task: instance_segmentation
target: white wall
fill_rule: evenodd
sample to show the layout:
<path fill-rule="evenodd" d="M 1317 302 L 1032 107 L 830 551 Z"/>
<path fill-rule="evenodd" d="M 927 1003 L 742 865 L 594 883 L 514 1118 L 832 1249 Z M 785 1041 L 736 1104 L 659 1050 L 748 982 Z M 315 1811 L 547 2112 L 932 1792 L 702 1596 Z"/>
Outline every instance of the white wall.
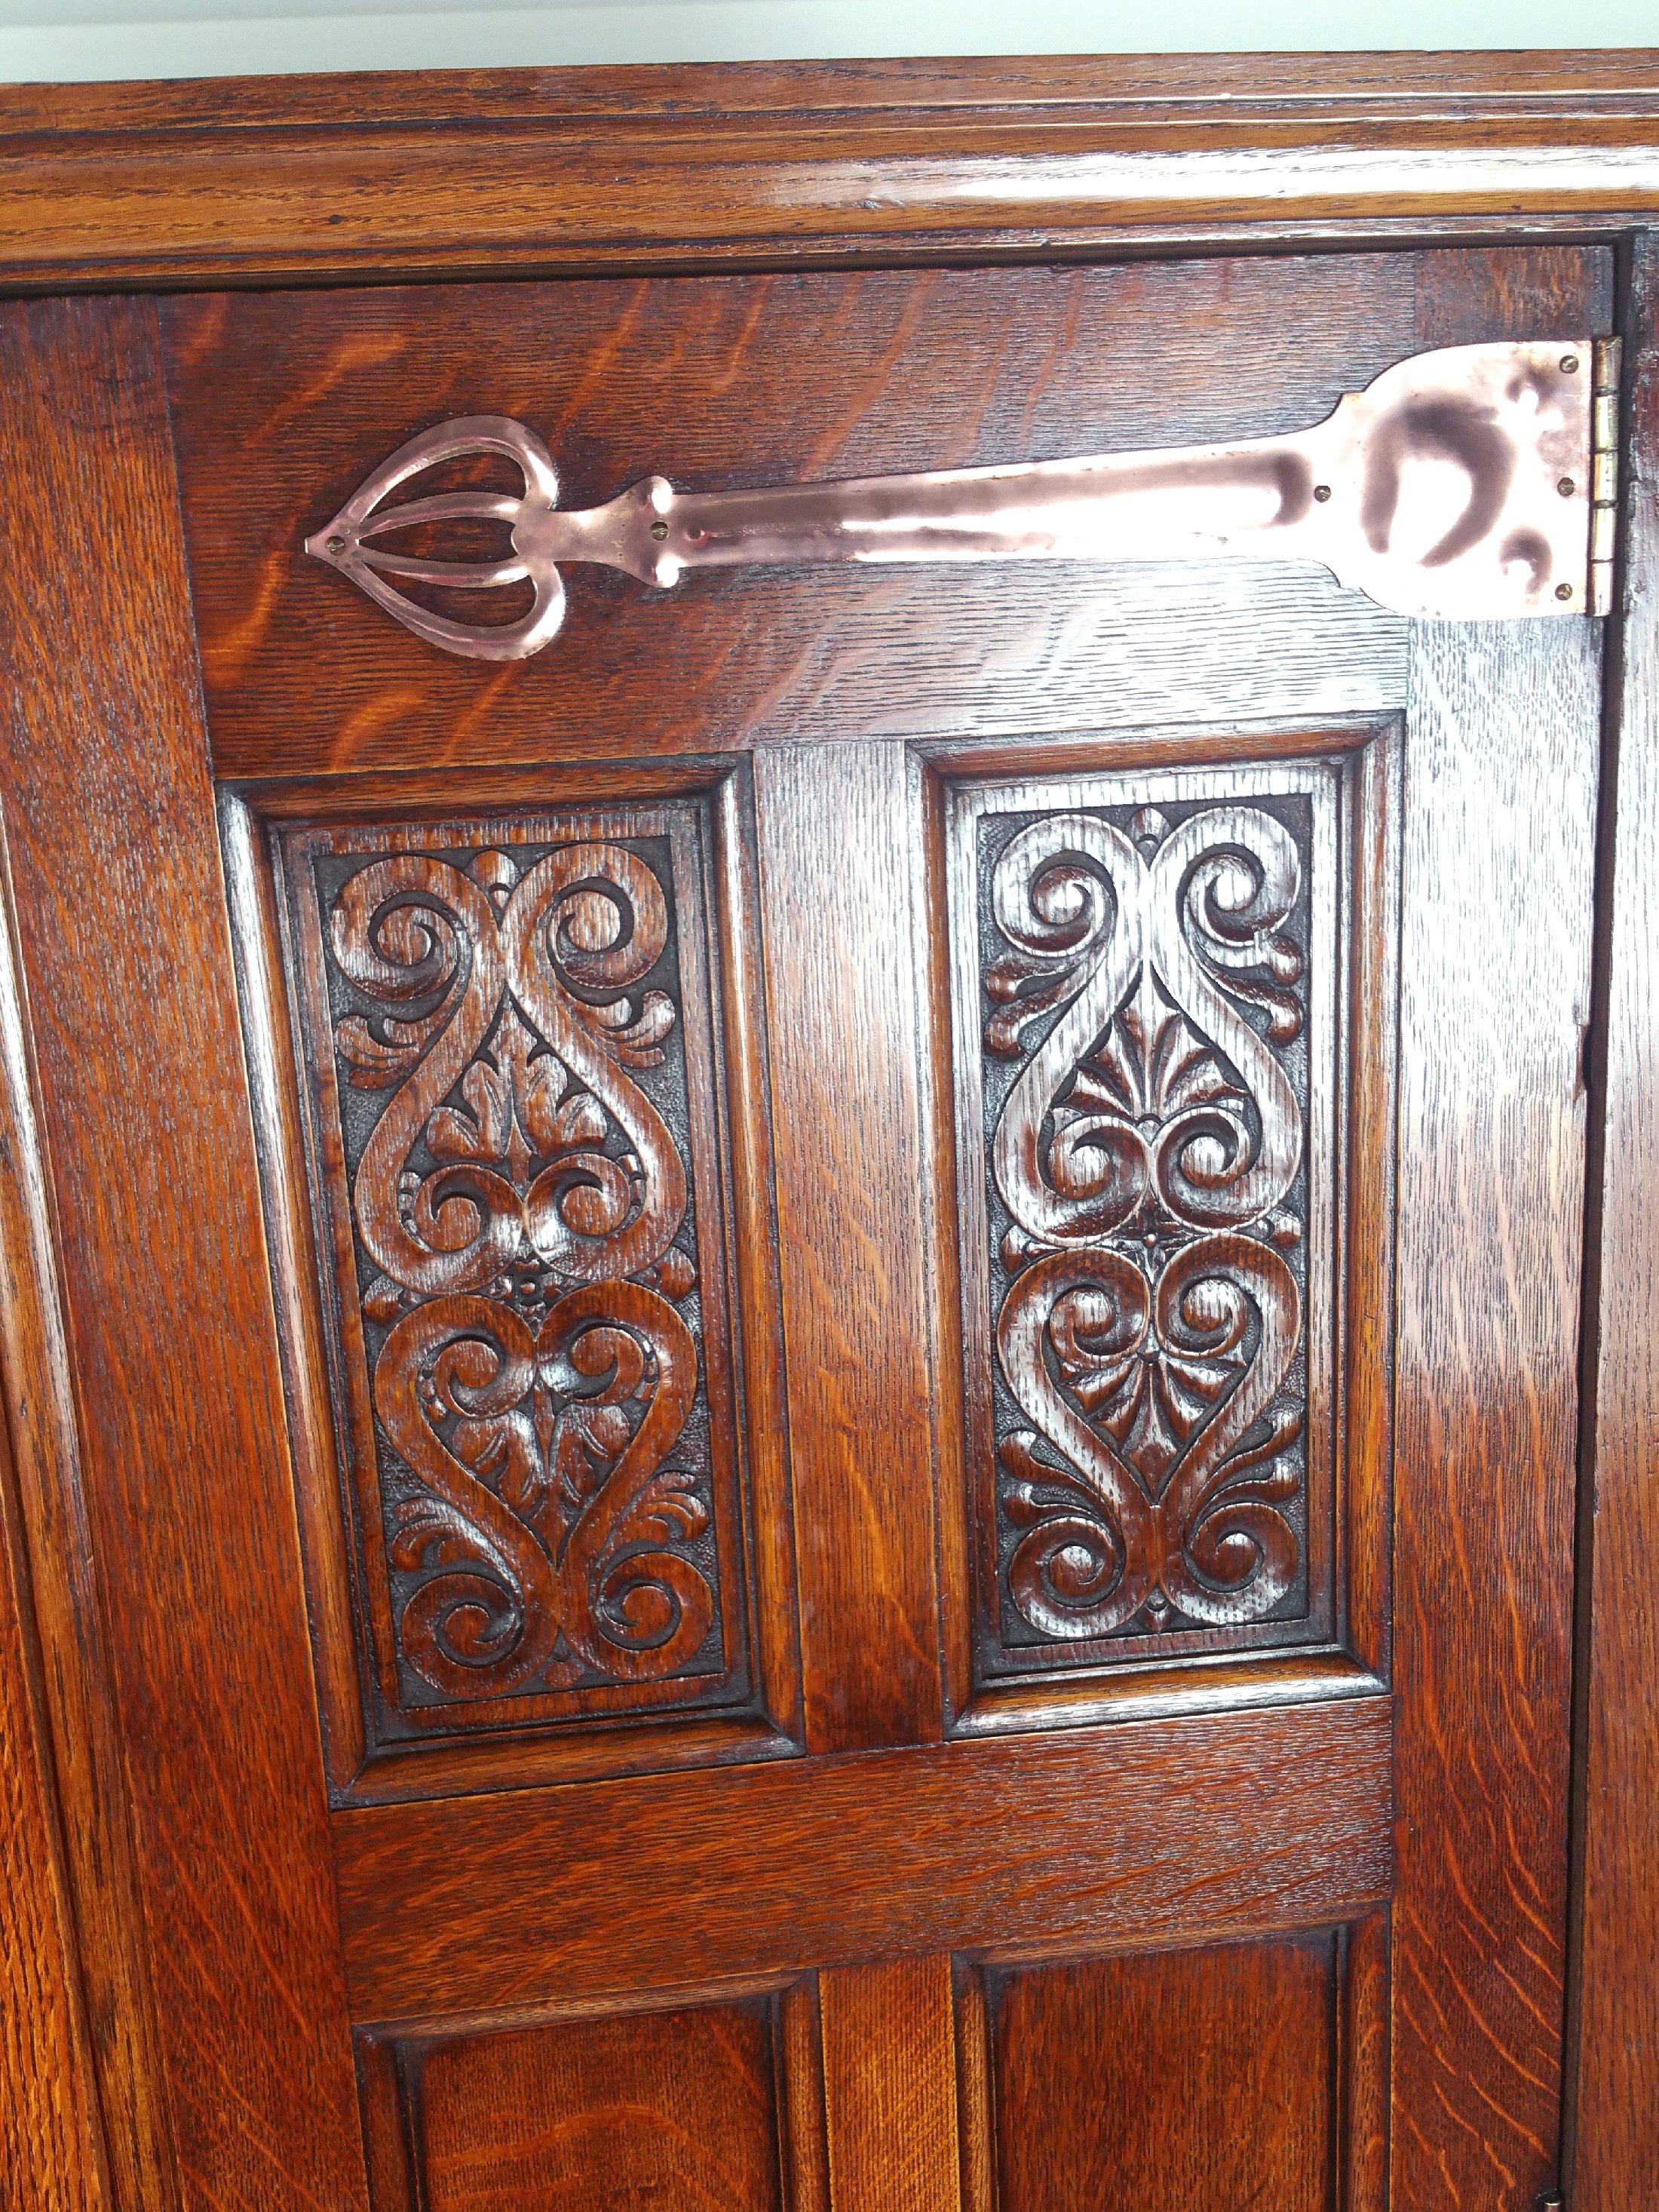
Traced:
<path fill-rule="evenodd" d="M 1659 42 L 1659 0 L 1578 0 L 1569 9 L 1541 0 L 574 0 L 532 8 L 477 0 L 436 9 L 415 0 L 0 0 L 0 82 L 228 75 L 342 70 L 957 54 L 1638 46 Z"/>

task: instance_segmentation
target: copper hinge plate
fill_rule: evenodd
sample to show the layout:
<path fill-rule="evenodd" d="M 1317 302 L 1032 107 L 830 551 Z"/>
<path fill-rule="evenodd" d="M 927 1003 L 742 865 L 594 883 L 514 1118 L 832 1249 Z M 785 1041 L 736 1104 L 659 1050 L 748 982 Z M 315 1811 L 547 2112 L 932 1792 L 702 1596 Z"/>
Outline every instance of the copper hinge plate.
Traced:
<path fill-rule="evenodd" d="M 1439 349 L 1396 363 L 1306 430 L 1255 440 L 847 481 L 688 493 L 653 475 L 595 509 L 561 509 L 554 460 L 535 433 L 509 417 L 468 416 L 419 433 L 374 471 L 306 546 L 431 645 L 492 662 L 526 658 L 548 644 L 564 618 L 562 563 L 596 561 L 665 588 L 695 568 L 760 564 L 1050 560 L 1145 562 L 1232 558 L 1316 562 L 1385 608 L 1414 617 L 1470 621 L 1605 614 L 1611 605 L 1617 473 L 1618 343 L 1582 337 Z M 434 468 L 486 454 L 506 457 L 522 479 L 522 493 L 463 489 L 403 495 Z M 501 526 L 498 556 L 447 560 L 433 545 L 453 523 Z M 464 593 L 517 593 L 500 619 L 465 620 Z"/>

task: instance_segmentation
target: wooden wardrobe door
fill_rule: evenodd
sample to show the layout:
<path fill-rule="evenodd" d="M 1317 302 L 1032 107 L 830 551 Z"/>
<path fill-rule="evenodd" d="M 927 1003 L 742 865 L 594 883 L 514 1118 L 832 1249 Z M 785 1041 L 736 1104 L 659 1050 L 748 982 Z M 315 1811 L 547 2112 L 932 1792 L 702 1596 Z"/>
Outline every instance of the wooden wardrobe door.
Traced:
<path fill-rule="evenodd" d="M 704 574 L 662 595 L 599 569 L 571 574 L 566 629 L 534 661 L 491 669 L 434 652 L 298 550 L 404 437 L 446 415 L 512 414 L 549 440 L 575 507 L 659 469 L 683 485 L 782 482 L 1290 429 L 1414 350 L 1608 327 L 1608 257 L 1559 246 L 1180 264 L 262 294 L 11 309 L 8 440 L 9 837 L 50 1241 L 130 1813 L 149 2057 L 189 2203 L 512 2212 L 666 2203 L 839 2212 L 1530 2206 L 1554 2179 L 1561 2053 L 1583 1110 L 1601 659 L 1596 624 L 1413 625 L 1303 569 L 1080 568 Z"/>

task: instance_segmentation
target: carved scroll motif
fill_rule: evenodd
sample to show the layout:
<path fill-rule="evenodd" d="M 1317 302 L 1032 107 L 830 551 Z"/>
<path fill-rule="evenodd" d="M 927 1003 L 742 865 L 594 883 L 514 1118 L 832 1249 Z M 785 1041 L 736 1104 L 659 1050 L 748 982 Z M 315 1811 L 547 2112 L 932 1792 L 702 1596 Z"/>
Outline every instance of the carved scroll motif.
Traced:
<path fill-rule="evenodd" d="M 1301 1239 L 1305 1109 L 1289 1059 L 1304 1028 L 1304 857 L 1291 826 L 1262 805 L 1202 804 L 1174 820 L 1152 807 L 1049 815 L 1024 823 L 994 856 L 988 887 L 986 1052 L 1019 1063 L 989 1132 L 991 1182 L 1005 1214 L 995 1350 L 1015 1417 L 998 1419 L 1004 1599 L 1024 1637 L 1073 1640 L 1256 1621 L 1282 1605 L 1298 1583 L 1305 1391 L 1295 1374 L 1303 1337 L 1302 1296 L 1292 1257 Z"/>
<path fill-rule="evenodd" d="M 348 1133 L 348 1166 L 373 1410 L 392 1475 L 382 1486 L 397 1656 L 421 1699 L 473 1701 L 521 1692 L 661 1680 L 695 1662 L 717 1621 L 708 1471 L 687 1429 L 701 1393 L 686 1164 L 664 1114 L 640 1079 L 661 1065 L 678 1016 L 671 994 L 653 985 L 674 927 L 663 881 L 643 854 L 618 842 L 577 840 L 534 855 L 495 848 L 457 858 L 400 850 L 355 868 L 323 902 L 334 1054 Z"/>

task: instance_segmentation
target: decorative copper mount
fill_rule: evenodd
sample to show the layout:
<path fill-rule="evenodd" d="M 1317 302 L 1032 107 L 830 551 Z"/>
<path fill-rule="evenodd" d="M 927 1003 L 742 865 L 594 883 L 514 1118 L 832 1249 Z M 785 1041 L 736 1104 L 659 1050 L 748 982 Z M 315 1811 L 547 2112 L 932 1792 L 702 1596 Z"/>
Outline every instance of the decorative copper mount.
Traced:
<path fill-rule="evenodd" d="M 652 475 L 597 509 L 561 511 L 556 465 L 535 434 L 505 416 L 454 419 L 416 435 L 371 476 L 304 550 L 338 569 L 413 632 L 446 651 L 490 661 L 528 658 L 554 637 L 564 616 L 561 562 L 596 561 L 665 588 L 691 568 L 764 564 L 1031 559 L 1139 562 L 1226 557 L 1311 561 L 1383 606 L 1407 616 L 1467 620 L 1607 613 L 1610 605 L 1618 377 L 1618 342 L 1576 339 L 1464 346 L 1426 353 L 1393 366 L 1308 430 L 1233 443 L 746 490 L 685 494 Z M 443 561 L 398 551 L 387 541 L 415 527 L 480 520 L 506 526 L 511 545 L 495 561 Z M 440 464 L 480 454 L 506 455 L 522 474 L 522 495 L 469 489 L 385 503 L 410 480 Z M 475 590 L 528 583 L 529 611 L 501 623 L 461 622 L 424 607 L 398 584 Z"/>

